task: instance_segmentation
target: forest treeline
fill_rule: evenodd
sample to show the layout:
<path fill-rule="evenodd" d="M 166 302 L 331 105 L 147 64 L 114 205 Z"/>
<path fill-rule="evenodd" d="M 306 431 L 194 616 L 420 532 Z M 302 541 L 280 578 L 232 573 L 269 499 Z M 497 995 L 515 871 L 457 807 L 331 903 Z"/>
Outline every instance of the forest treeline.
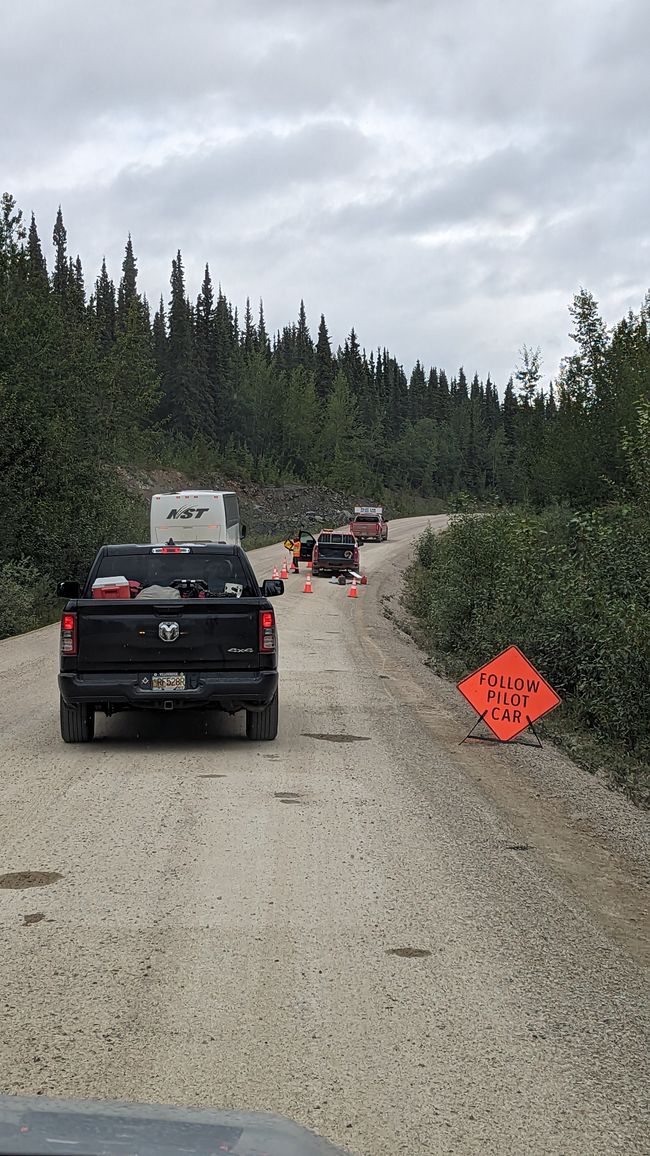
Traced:
<path fill-rule="evenodd" d="M 0 410 L 3 426 L 0 467 L 3 510 L 0 545 L 5 590 L 12 574 L 21 590 L 83 567 L 99 541 L 127 536 L 142 516 L 117 483 L 115 464 L 160 460 L 187 447 L 221 471 L 266 483 L 295 480 L 326 483 L 367 498 L 398 491 L 425 497 L 500 503 L 524 502 L 539 507 L 558 501 L 583 509 L 640 484 L 630 468 L 648 432 L 648 301 L 608 333 L 591 294 L 581 291 L 571 307 L 576 350 L 553 385 L 543 381 L 539 353 L 525 348 L 514 378 L 498 386 L 489 378 L 417 363 L 407 374 L 393 353 L 382 347 L 367 354 L 352 327 L 342 346 L 334 349 L 324 315 L 312 334 L 302 301 L 296 319 L 274 334 L 268 333 L 262 303 L 238 313 L 207 268 L 197 298 L 189 297 L 181 252 L 171 260 L 170 291 L 152 308 L 138 287 L 137 259 L 129 236 L 117 284 L 105 265 L 89 280 L 79 257 L 69 253 L 62 212 L 57 212 L 51 242 L 43 243 L 33 216 L 28 224 L 11 194 L 4 194 L 0 214 Z M 27 619 L 3 622 L 4 633 Z"/>

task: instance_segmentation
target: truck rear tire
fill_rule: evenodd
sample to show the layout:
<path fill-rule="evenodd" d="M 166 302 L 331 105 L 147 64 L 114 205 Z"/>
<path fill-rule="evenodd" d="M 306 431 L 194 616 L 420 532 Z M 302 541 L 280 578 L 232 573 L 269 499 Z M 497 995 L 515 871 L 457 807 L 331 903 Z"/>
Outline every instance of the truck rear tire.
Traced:
<path fill-rule="evenodd" d="M 86 703 L 78 706 L 69 706 L 61 696 L 60 701 L 60 721 L 61 737 L 65 743 L 79 743 L 92 741 L 94 737 L 95 717 L 95 707 Z"/>
<path fill-rule="evenodd" d="M 279 705 L 277 690 L 274 699 L 261 711 L 246 711 L 246 737 L 252 741 L 272 741 L 276 739 L 278 731 Z"/>

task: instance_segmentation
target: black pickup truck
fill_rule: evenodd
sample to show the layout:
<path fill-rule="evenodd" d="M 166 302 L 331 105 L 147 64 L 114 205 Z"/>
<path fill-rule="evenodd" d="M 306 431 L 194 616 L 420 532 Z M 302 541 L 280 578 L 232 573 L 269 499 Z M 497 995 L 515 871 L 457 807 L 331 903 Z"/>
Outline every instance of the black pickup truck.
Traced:
<path fill-rule="evenodd" d="M 278 727 L 278 654 L 275 615 L 268 599 L 284 592 L 283 582 L 269 579 L 259 585 L 247 555 L 241 547 L 212 544 L 178 544 L 171 542 L 164 546 L 108 545 L 101 547 L 82 588 L 78 582 L 60 582 L 57 594 L 68 599 L 61 621 L 60 668 L 59 676 L 61 733 L 65 743 L 92 741 L 96 710 L 109 716 L 121 710 L 212 708 L 232 713 L 245 710 L 247 738 L 258 741 L 276 739 Z M 111 588 L 112 578 L 120 578 L 119 597 Z"/>

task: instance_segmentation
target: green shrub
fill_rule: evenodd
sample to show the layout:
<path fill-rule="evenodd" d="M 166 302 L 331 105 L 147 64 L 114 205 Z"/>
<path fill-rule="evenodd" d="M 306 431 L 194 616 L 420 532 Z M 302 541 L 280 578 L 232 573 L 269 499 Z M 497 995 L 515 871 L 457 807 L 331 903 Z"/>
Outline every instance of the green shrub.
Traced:
<path fill-rule="evenodd" d="M 518 645 L 566 701 L 576 722 L 637 759 L 650 760 L 650 517 L 638 507 L 627 506 L 576 515 L 558 507 L 536 514 L 514 510 L 481 517 L 459 516 L 443 535 L 424 534 L 419 540 L 414 564 L 407 575 L 407 603 L 419 622 L 430 650 L 448 658 L 452 671 L 475 668 L 511 643 Z"/>
<path fill-rule="evenodd" d="M 56 617 L 57 607 L 52 582 L 45 576 L 28 560 L 7 562 L 0 566 L 0 639 L 25 632 L 52 621 Z"/>

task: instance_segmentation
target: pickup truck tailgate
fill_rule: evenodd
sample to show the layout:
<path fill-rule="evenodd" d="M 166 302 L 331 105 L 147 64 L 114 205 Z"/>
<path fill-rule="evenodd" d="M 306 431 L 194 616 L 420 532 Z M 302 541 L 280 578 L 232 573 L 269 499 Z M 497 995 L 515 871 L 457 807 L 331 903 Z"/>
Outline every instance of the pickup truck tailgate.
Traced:
<path fill-rule="evenodd" d="M 259 669 L 259 600 L 221 598 L 217 599 L 186 599 L 163 602 L 82 599 L 77 602 L 78 624 L 78 654 L 76 665 L 79 671 L 93 672 L 130 669 L 146 671 L 174 671 L 178 667 L 196 670 L 209 669 L 236 670 Z"/>
<path fill-rule="evenodd" d="M 331 562 L 341 563 L 345 565 L 352 565 L 354 557 L 354 548 L 351 544 L 329 543 L 322 543 L 318 542 L 318 564 L 324 564 Z"/>

